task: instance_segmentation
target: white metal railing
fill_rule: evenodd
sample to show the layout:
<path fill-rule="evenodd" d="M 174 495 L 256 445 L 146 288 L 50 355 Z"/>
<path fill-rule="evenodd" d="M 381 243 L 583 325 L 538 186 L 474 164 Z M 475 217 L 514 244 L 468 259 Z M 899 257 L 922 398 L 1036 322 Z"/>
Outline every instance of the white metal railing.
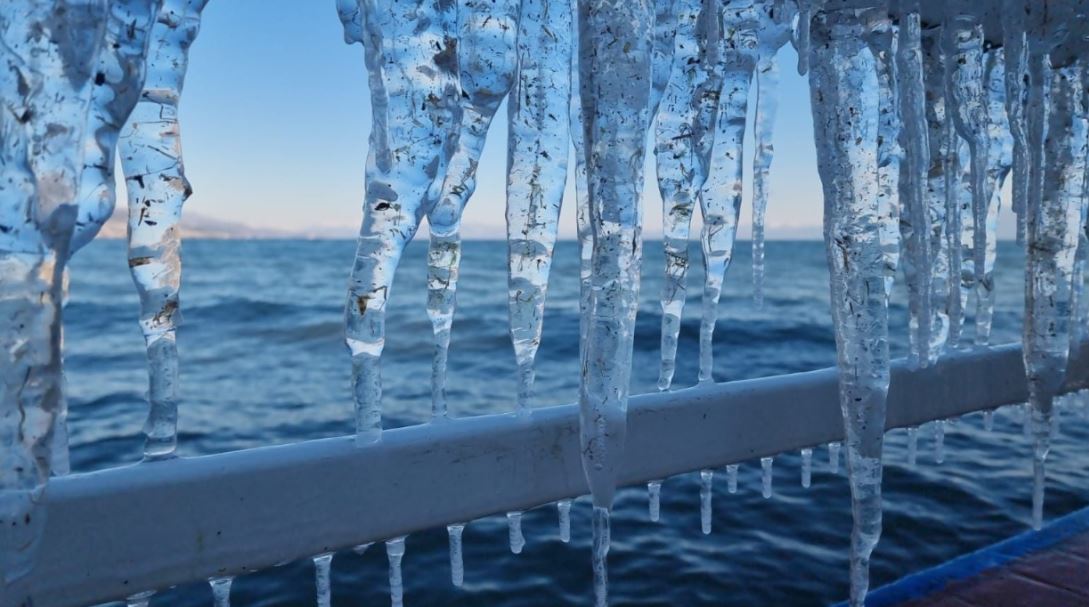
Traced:
<path fill-rule="evenodd" d="M 137 465 L 55 479 L 47 491 L 48 520 L 37 563 L 28 580 L 36 607 L 73 606 L 116 599 L 138 592 L 220 575 L 250 572 L 293 559 L 507 511 L 522 510 L 587 493 L 578 450 L 578 417 L 575 405 L 535 409 L 529 416 L 491 415 L 386 431 L 378 444 L 357 448 L 351 436 Z M 711 468 L 843 439 L 835 369 L 710 385 L 631 398 L 627 452 L 621 483 L 632 484 L 706 468 Z M 1026 400 L 1027 392 L 1019 345 L 953 353 L 927 369 L 910 369 L 901 363 L 894 370 L 888 404 L 887 428 L 907 427 Z M 1066 389 L 1089 388 L 1089 341 L 1072 352 Z"/>

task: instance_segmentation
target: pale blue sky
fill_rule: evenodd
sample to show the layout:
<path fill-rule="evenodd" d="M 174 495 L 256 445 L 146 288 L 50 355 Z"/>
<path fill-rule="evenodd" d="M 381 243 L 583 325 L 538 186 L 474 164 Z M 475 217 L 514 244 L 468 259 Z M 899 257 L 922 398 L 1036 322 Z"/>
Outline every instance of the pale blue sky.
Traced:
<path fill-rule="evenodd" d="M 196 213 L 262 227 L 295 229 L 332 228 L 349 235 L 359 225 L 370 108 L 361 46 L 345 46 L 333 0 L 212 0 L 205 10 L 200 34 L 191 51 L 191 62 L 181 105 L 184 158 L 195 192 L 186 207 Z M 796 55 L 789 46 L 780 53 L 782 72 L 781 106 L 776 132 L 768 222 L 768 238 L 812 237 L 819 234 L 822 204 L 815 160 L 807 81 L 795 73 Z M 506 115 L 505 107 L 498 112 L 481 163 L 478 188 L 466 212 L 463 231 L 467 237 L 503 237 Z M 651 238 L 661 235 L 661 210 L 656 188 L 648 181 L 644 232 Z M 561 224 L 561 238 L 575 235 L 570 179 Z M 742 214 L 742 237 L 748 237 L 750 183 L 746 170 L 746 196 Z M 751 162 L 751 140 L 745 160 Z"/>

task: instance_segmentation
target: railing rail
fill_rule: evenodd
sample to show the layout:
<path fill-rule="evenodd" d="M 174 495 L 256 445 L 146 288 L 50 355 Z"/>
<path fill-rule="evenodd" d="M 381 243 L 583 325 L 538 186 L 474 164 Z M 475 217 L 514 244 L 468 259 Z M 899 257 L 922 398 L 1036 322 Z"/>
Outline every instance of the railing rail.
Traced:
<path fill-rule="evenodd" d="M 358 449 L 349 436 L 131 466 L 55 479 L 47 490 L 48 522 L 30 582 L 36 607 L 76 606 L 120 598 L 138 592 L 226 574 L 240 574 L 323 552 L 582 495 L 587 491 L 578 451 L 578 418 L 575 406 L 537 409 L 529 416 L 491 415 L 386 431 L 380 443 Z M 626 463 L 621 483 L 632 484 L 706 468 L 711 468 L 843 439 L 835 369 L 724 383 L 631 398 Z M 1027 393 L 1019 345 L 956 353 L 925 369 L 894 368 L 888 404 L 888 428 L 907 427 L 1026 400 Z M 1089 341 L 1071 353 L 1067 390 L 1089 387 Z"/>

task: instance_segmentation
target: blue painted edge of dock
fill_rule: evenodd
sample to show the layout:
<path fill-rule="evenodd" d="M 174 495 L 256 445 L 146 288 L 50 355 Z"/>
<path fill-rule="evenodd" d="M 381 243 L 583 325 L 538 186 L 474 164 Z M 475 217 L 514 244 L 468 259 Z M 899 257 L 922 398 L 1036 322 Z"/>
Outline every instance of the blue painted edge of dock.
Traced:
<path fill-rule="evenodd" d="M 1038 531 L 1030 530 L 1000 542 L 961 556 L 940 565 L 911 574 L 870 592 L 866 601 L 866 607 L 892 607 L 933 594 L 953 582 L 972 578 L 987 570 L 995 568 L 1027 555 L 1047 549 L 1079 534 L 1089 531 L 1089 508 L 1084 508 L 1061 517 L 1048 524 Z M 840 602 L 833 607 L 847 607 L 847 602 Z"/>

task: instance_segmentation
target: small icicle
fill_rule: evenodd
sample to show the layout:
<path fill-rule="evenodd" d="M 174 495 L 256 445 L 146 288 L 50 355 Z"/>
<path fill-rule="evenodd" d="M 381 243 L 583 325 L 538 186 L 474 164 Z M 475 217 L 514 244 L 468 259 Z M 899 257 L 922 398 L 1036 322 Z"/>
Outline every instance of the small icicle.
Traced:
<path fill-rule="evenodd" d="M 331 607 L 331 589 L 330 570 L 333 557 L 333 553 L 324 553 L 313 558 L 315 570 L 316 596 L 317 607 Z"/>
<path fill-rule="evenodd" d="M 983 423 L 984 429 L 988 432 L 993 431 L 994 421 L 994 410 L 988 410 L 983 412 Z"/>
<path fill-rule="evenodd" d="M 801 450 L 802 467 L 801 480 L 801 484 L 803 488 L 808 488 L 811 486 L 812 466 L 812 460 L 813 452 L 812 448 L 805 448 Z"/>
<path fill-rule="evenodd" d="M 830 473 L 834 475 L 839 474 L 840 464 L 840 455 L 842 444 L 839 442 L 832 442 L 828 444 L 829 455 Z"/>
<path fill-rule="evenodd" d="M 736 494 L 738 489 L 738 480 L 739 464 L 731 464 L 727 466 L 727 485 L 728 493 L 732 494 Z"/>
<path fill-rule="evenodd" d="M 367 551 L 373 544 L 373 542 L 368 542 L 366 543 L 357 545 L 352 549 L 356 554 L 360 556 L 364 555 Z"/>
<path fill-rule="evenodd" d="M 405 537 L 401 536 L 386 541 L 386 547 L 389 564 L 389 582 L 391 603 L 391 607 L 403 607 L 403 600 L 404 592 L 402 576 L 402 561 L 405 551 Z"/>
<path fill-rule="evenodd" d="M 704 535 L 710 534 L 712 529 L 712 508 L 713 486 L 713 471 L 709 469 L 700 470 L 700 498 L 701 530 Z"/>
<path fill-rule="evenodd" d="M 661 481 L 652 481 L 647 483 L 648 497 L 648 514 L 650 522 L 659 522 L 660 518 L 660 507 Z"/>
<path fill-rule="evenodd" d="M 593 543 L 592 547 L 593 555 L 592 565 L 594 576 L 594 585 L 595 607 L 608 607 L 607 557 L 610 545 L 610 513 L 607 508 L 595 506 L 593 510 Z"/>
<path fill-rule="evenodd" d="M 463 534 L 466 524 L 461 523 L 447 525 L 449 540 L 449 553 L 451 572 L 451 578 L 452 584 L 456 587 L 462 587 L 464 582 L 463 541 L 462 542 Z"/>
<path fill-rule="evenodd" d="M 561 542 L 566 543 L 570 543 L 570 532 L 571 528 L 570 513 L 572 500 L 561 500 L 557 502 L 559 533 Z"/>
<path fill-rule="evenodd" d="M 908 443 L 908 464 L 910 468 L 915 468 L 917 464 L 918 440 L 918 427 L 910 427 L 907 429 Z"/>
<path fill-rule="evenodd" d="M 144 591 L 127 597 L 126 602 L 127 607 L 149 607 L 150 598 L 157 592 L 153 591 Z"/>
<path fill-rule="evenodd" d="M 946 424 L 945 420 L 936 420 L 934 423 L 934 436 L 935 462 L 939 464 L 944 463 L 944 448 Z"/>
<path fill-rule="evenodd" d="M 772 474 L 773 470 L 773 457 L 764 457 L 760 459 L 762 471 L 762 496 L 766 499 L 771 498 L 773 494 L 773 478 Z"/>
<path fill-rule="evenodd" d="M 213 594 L 214 602 L 214 607 L 230 607 L 230 594 L 233 581 L 233 577 L 227 575 L 226 577 L 210 578 L 209 583 Z"/>
<path fill-rule="evenodd" d="M 522 511 L 507 512 L 510 551 L 514 554 L 521 554 L 525 544 L 525 540 L 522 531 Z"/>

